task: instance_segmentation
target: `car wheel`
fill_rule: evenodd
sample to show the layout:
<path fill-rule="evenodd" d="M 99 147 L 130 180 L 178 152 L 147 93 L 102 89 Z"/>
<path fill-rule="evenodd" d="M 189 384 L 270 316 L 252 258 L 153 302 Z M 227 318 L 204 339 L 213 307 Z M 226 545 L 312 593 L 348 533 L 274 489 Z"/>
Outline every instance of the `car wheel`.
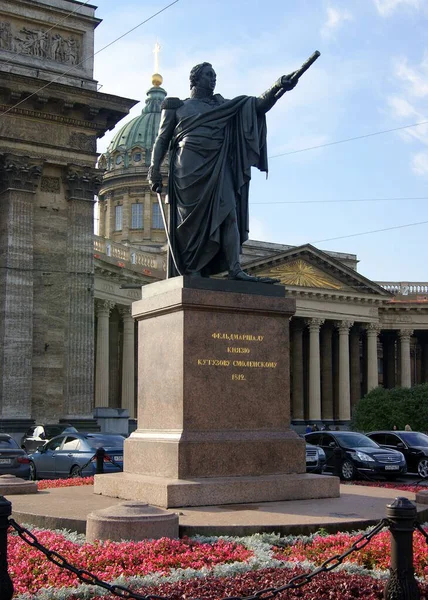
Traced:
<path fill-rule="evenodd" d="M 417 469 L 418 473 L 421 478 L 427 478 L 428 476 L 428 458 L 422 458 L 418 463 Z"/>
<path fill-rule="evenodd" d="M 342 463 L 341 470 L 341 475 L 344 480 L 349 481 L 355 478 L 356 472 L 355 468 L 351 461 L 347 460 L 346 460 Z"/>
<path fill-rule="evenodd" d="M 74 478 L 81 477 L 81 471 L 79 466 L 75 465 L 74 465 L 71 470 L 70 473 L 70 477 Z"/>
<path fill-rule="evenodd" d="M 36 472 L 36 468 L 34 463 L 32 462 L 30 462 L 29 467 L 29 480 L 32 481 L 36 481 L 37 477 Z"/>

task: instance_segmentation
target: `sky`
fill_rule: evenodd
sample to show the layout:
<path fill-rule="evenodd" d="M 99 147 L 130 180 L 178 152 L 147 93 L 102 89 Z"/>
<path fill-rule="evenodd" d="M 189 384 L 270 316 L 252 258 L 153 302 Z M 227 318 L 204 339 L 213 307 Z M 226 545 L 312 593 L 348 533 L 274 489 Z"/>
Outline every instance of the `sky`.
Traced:
<path fill-rule="evenodd" d="M 294 71 L 317 49 L 322 55 L 301 78 L 295 89 L 285 94 L 267 115 L 269 175 L 253 169 L 250 190 L 250 239 L 293 245 L 312 244 L 319 249 L 356 254 L 359 260 L 358 272 L 375 281 L 427 282 L 428 185 L 428 124 L 405 128 L 428 120 L 428 2 L 424 0 L 218 0 L 209 4 L 200 0 L 181 0 L 102 51 L 102 48 L 173 1 L 99 0 L 96 16 L 103 20 L 95 31 L 95 76 L 102 92 L 140 100 L 118 127 L 141 112 L 154 68 L 154 45 L 160 43 L 159 68 L 167 94 L 185 99 L 189 94 L 189 71 L 196 63 L 211 62 L 217 74 L 216 92 L 229 99 L 242 94 L 259 96 L 282 75 Z M 98 151 L 103 153 L 117 128 L 99 140 Z M 379 136 L 373 133 L 405 127 Z"/>

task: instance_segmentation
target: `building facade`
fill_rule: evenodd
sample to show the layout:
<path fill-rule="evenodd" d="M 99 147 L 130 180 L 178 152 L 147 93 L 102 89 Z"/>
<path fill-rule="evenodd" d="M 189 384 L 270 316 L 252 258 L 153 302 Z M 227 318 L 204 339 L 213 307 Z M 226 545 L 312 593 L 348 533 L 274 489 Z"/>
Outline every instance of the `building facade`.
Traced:
<path fill-rule="evenodd" d="M 0 7 L 0 368 L 0 429 L 18 435 L 36 421 L 55 422 L 61 419 L 86 428 L 96 426 L 93 417 L 94 380 L 94 291 L 93 204 L 101 181 L 100 172 L 95 169 L 97 139 L 127 114 L 136 101 L 99 93 L 93 75 L 94 30 L 101 21 L 95 17 L 95 7 L 83 3 L 77 12 L 75 0 L 37 0 L 5 0 Z"/>

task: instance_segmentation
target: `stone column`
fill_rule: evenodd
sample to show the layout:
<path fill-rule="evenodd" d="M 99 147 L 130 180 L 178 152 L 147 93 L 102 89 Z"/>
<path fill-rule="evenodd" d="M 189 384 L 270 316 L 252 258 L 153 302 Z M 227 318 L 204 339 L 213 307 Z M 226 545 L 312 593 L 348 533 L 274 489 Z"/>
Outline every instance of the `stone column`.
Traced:
<path fill-rule="evenodd" d="M 109 318 L 110 312 L 114 306 L 114 303 L 107 301 L 100 301 L 96 301 L 97 321 L 97 338 L 96 361 L 95 384 L 95 407 L 108 407 L 109 403 Z"/>
<path fill-rule="evenodd" d="M 320 330 L 321 326 L 324 322 L 324 319 L 313 318 L 306 321 L 309 328 L 309 414 L 308 416 L 310 421 L 321 421 L 321 392 L 320 369 Z"/>
<path fill-rule="evenodd" d="M 94 393 L 93 365 L 94 359 L 94 298 L 93 294 L 94 282 L 93 247 L 93 206 L 101 181 L 101 176 L 93 169 L 74 168 L 70 166 L 65 177 L 66 195 L 69 204 L 68 217 L 67 261 L 68 281 L 68 300 L 67 327 L 68 331 L 65 362 L 66 366 L 64 388 L 64 418 L 71 421 L 92 420 Z"/>
<path fill-rule="evenodd" d="M 123 320 L 123 343 L 122 366 L 122 388 L 121 407 L 128 410 L 130 418 L 136 418 L 135 409 L 134 364 L 135 360 L 134 333 L 134 319 L 132 318 L 130 306 L 120 310 Z"/>
<path fill-rule="evenodd" d="M 378 351 L 377 353 L 378 336 L 380 332 L 379 324 L 375 323 L 368 323 L 366 332 L 367 340 L 367 390 L 368 392 L 379 386 L 378 365 Z"/>
<path fill-rule="evenodd" d="M 398 333 L 400 340 L 400 355 L 401 375 L 401 379 L 400 383 L 402 387 L 411 387 L 411 369 L 410 346 L 410 339 L 413 334 L 413 330 L 402 329 Z"/>
<path fill-rule="evenodd" d="M 349 321 L 341 321 L 336 324 L 338 329 L 339 337 L 339 396 L 338 417 L 340 421 L 348 421 L 351 417 L 350 394 L 350 367 L 349 344 L 349 331 L 354 322 Z"/>
<path fill-rule="evenodd" d="M 98 213 L 99 221 L 99 230 L 98 235 L 101 237 L 106 237 L 106 202 L 104 197 L 100 196 L 98 200 L 98 205 L 99 215 Z"/>
<path fill-rule="evenodd" d="M 33 242 L 34 226 L 34 202 L 36 190 L 42 170 L 40 165 L 33 163 L 27 158 L 6 154 L 1 157 L 0 180 L 0 417 L 2 424 L 2 431 L 14 432 L 19 425 L 11 422 L 19 420 L 28 422 L 22 424 L 23 429 L 29 425 L 32 413 L 33 325 L 33 264 L 34 246 Z"/>
<path fill-rule="evenodd" d="M 334 414 L 333 382 L 332 343 L 332 337 L 333 331 L 330 323 L 328 323 L 322 328 L 320 337 L 321 355 L 321 388 L 322 420 L 334 420 Z"/>
<path fill-rule="evenodd" d="M 293 420 L 304 420 L 304 373 L 303 340 L 303 321 L 292 318 L 290 322 L 291 336 L 291 358 L 290 362 L 291 370 L 291 381 L 292 385 L 291 392 L 292 403 L 291 408 L 291 415 Z"/>
<path fill-rule="evenodd" d="M 120 318 L 119 311 L 111 311 L 109 322 L 109 387 L 108 406 L 111 408 L 120 408 L 121 404 L 121 390 L 120 367 L 122 359 L 121 352 L 121 343 Z"/>
<path fill-rule="evenodd" d="M 360 326 L 354 326 L 350 332 L 350 394 L 351 410 L 357 404 L 361 397 L 361 373 L 360 350 Z"/>

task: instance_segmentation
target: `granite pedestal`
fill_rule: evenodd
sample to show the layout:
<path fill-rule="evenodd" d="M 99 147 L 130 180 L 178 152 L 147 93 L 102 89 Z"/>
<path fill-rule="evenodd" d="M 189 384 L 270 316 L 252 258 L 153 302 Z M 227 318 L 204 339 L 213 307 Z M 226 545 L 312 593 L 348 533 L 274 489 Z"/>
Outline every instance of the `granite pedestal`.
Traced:
<path fill-rule="evenodd" d="M 95 476 L 95 493 L 142 501 L 162 507 L 194 506 L 339 496 L 339 479 L 319 477 L 305 473 L 305 442 L 290 429 L 289 366 L 289 319 L 295 311 L 295 301 L 286 297 L 282 286 L 188 277 L 184 276 L 142 287 L 142 300 L 133 304 L 133 315 L 138 321 L 138 427 L 125 442 L 123 473 Z"/>

